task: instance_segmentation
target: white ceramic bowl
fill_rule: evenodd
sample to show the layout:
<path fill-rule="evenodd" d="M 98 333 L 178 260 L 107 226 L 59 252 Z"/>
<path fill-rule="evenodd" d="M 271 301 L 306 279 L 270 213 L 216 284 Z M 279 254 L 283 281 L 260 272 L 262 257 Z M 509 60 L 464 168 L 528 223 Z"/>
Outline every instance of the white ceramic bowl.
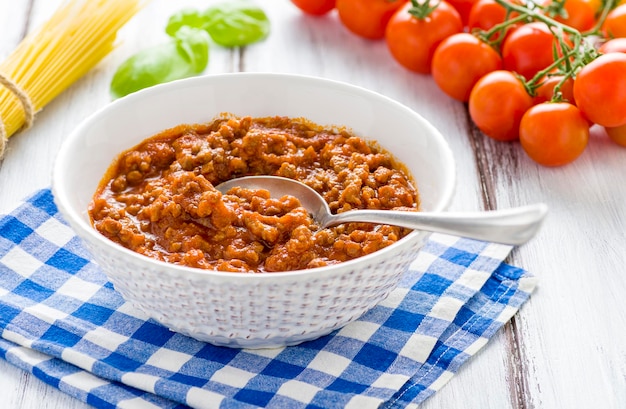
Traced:
<path fill-rule="evenodd" d="M 419 115 L 408 108 L 384 96 L 352 85 L 319 78 L 294 75 L 259 73 L 238 73 L 206 76 L 173 82 L 144 90 L 115 101 L 81 123 L 65 141 L 57 157 L 53 173 L 53 193 L 60 212 L 83 241 L 115 287 L 127 301 L 167 327 L 200 340 L 219 345 L 256 348 L 292 345 L 324 335 L 356 319 L 387 296 L 415 257 L 429 233 L 415 231 L 391 246 L 369 255 L 333 266 L 300 271 L 266 274 L 238 274 L 200 270 L 160 262 L 128 250 L 104 237 L 91 226 L 87 210 L 89 202 L 107 168 L 118 154 L 157 133 L 180 124 L 205 123 L 224 112 L 242 116 L 262 117 L 275 115 L 306 118 L 321 125 L 346 126 L 363 138 L 375 140 L 407 166 L 418 186 L 423 211 L 442 211 L 448 206 L 454 191 L 455 165 L 451 151 L 441 134 Z"/>

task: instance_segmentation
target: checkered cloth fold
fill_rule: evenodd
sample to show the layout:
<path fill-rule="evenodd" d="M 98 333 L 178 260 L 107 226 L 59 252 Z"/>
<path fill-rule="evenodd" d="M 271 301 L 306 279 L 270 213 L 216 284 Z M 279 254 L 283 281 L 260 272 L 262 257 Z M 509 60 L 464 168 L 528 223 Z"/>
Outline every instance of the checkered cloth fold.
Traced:
<path fill-rule="evenodd" d="M 8 215 L 0 218 L 0 356 L 49 384 L 95 407 L 146 408 L 176 408 L 180 407 L 219 408 L 287 407 L 291 408 L 374 407 L 392 408 L 416 406 L 441 388 L 473 354 L 486 344 L 492 335 L 518 311 L 535 287 L 536 280 L 524 270 L 502 263 L 512 247 L 433 234 L 395 290 L 382 302 L 356 321 L 324 337 L 292 347 L 256 350 L 236 349 L 210 345 L 173 332 L 146 317 L 122 299 L 57 212 L 49 189 L 34 194 Z"/>

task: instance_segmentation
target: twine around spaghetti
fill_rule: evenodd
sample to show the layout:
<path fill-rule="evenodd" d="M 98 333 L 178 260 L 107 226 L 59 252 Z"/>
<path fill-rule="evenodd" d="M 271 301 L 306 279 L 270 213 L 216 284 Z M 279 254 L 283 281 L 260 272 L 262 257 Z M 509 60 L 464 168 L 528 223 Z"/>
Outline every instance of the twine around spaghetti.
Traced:
<path fill-rule="evenodd" d="M 5 87 L 15 95 L 22 105 L 24 113 L 24 123 L 20 129 L 27 129 L 31 127 L 34 121 L 35 113 L 33 104 L 28 94 L 14 81 L 0 71 L 0 84 Z M 0 114 L 0 160 L 4 155 L 9 136 L 7 133 L 4 123 Z"/>

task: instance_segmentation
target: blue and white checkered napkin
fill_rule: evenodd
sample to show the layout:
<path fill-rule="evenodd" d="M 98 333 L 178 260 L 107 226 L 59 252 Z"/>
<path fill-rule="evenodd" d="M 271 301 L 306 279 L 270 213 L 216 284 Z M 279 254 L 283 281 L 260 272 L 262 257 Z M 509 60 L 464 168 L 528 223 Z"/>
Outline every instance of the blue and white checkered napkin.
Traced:
<path fill-rule="evenodd" d="M 291 408 L 378 407 L 390 408 L 416 406 L 443 386 L 467 359 L 477 352 L 503 324 L 512 317 L 533 291 L 537 280 L 522 270 L 503 263 L 511 247 L 434 234 L 420 253 L 399 286 L 389 297 L 358 320 L 327 336 L 292 347 L 258 350 L 244 350 L 213 346 L 175 333 L 148 319 L 122 299 L 57 212 L 50 190 L 41 190 L 0 220 L 0 356 L 51 385 L 95 407 L 175 408 L 180 407 L 216 408 L 287 407 Z"/>

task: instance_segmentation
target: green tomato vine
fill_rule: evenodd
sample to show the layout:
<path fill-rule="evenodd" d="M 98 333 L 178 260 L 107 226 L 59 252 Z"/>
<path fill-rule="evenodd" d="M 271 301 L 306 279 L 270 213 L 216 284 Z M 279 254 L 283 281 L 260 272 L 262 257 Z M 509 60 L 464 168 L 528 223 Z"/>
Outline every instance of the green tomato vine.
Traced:
<path fill-rule="evenodd" d="M 487 30 L 477 30 L 473 34 L 499 51 L 508 31 L 514 28 L 518 23 L 541 22 L 547 25 L 555 38 L 556 43 L 553 49 L 555 59 L 553 63 L 539 72 L 531 80 L 526 80 L 522 77 L 518 76 L 531 96 L 535 96 L 535 91 L 549 75 L 561 75 L 562 79 L 555 86 L 552 102 L 562 102 L 561 88 L 568 79 L 575 77 L 577 72 L 584 66 L 599 56 L 594 44 L 600 35 L 600 29 L 609 12 L 616 6 L 616 0 L 605 0 L 594 28 L 586 32 L 582 32 L 567 25 L 563 24 L 548 16 L 548 12 L 558 15 L 564 12 L 563 5 L 565 0 L 555 2 L 555 6 L 542 6 L 532 3 L 525 5 L 514 4 L 504 0 L 494 0 L 506 9 L 505 21 Z"/>

